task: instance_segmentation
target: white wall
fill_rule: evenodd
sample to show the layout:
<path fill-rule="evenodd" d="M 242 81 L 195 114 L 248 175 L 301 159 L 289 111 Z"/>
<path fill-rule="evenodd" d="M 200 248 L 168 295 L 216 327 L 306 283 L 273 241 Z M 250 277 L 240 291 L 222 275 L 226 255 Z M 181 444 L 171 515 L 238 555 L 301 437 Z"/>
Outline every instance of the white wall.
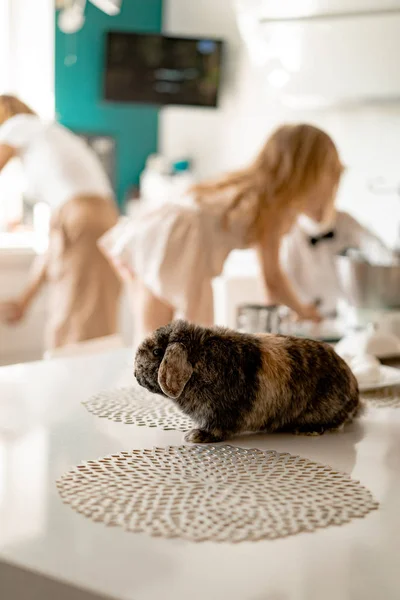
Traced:
<path fill-rule="evenodd" d="M 10 50 L 8 91 L 18 95 L 43 117 L 52 119 L 54 114 L 54 0 L 0 0 L 9 4 L 9 17 L 10 21 L 9 36 Z"/>
<path fill-rule="evenodd" d="M 227 123 L 231 112 L 232 100 L 236 96 L 239 80 L 236 74 L 238 65 L 243 62 L 244 56 L 241 40 L 237 30 L 234 13 L 228 0 L 193 2 L 185 0 L 166 0 L 164 12 L 164 31 L 171 34 L 201 36 L 205 35 L 223 39 L 227 42 L 225 57 L 225 76 L 218 110 L 186 107 L 170 107 L 163 109 L 160 119 L 160 148 L 169 158 L 186 154 L 191 155 L 195 161 L 196 170 L 201 177 L 206 177 L 231 166 L 231 156 L 225 152 L 225 139 Z"/>
<path fill-rule="evenodd" d="M 219 109 L 169 108 L 163 110 L 160 120 L 160 150 L 171 158 L 186 154 L 193 156 L 199 177 L 206 177 L 242 164 L 253 156 L 273 128 L 284 121 L 309 121 L 326 129 L 336 141 L 348 170 L 340 190 L 340 204 L 378 232 L 391 244 L 395 241 L 400 220 L 400 199 L 394 194 L 382 198 L 372 195 L 368 190 L 367 181 L 376 176 L 384 176 L 392 186 L 400 180 L 400 105 L 319 112 L 292 112 L 280 106 L 269 96 L 264 87 L 262 76 L 250 63 L 237 30 L 232 0 L 206 0 L 196 3 L 185 0 L 167 0 L 164 20 L 164 30 L 171 34 L 207 35 L 221 37 L 227 41 L 226 79 Z"/>
<path fill-rule="evenodd" d="M 54 118 L 54 0 L 0 0 L 0 94 L 9 93 L 17 95 L 42 116 L 49 119 Z M 0 179 L 0 232 L 6 223 L 21 218 L 22 212 L 22 195 L 24 191 L 24 177 L 18 160 L 14 160 L 7 166 Z"/>

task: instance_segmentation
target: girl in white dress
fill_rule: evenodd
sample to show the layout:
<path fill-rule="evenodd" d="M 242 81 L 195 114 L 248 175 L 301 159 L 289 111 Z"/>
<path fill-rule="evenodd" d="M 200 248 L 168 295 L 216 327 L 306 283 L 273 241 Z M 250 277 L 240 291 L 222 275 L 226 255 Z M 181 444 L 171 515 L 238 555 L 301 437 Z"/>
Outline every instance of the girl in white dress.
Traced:
<path fill-rule="evenodd" d="M 213 325 L 212 279 L 221 273 L 225 260 L 233 249 L 256 247 L 265 286 L 265 303 L 281 303 L 289 307 L 302 319 L 319 320 L 320 316 L 315 304 L 302 303 L 280 265 L 279 253 L 282 238 L 291 228 L 300 213 L 314 206 L 321 197 L 326 199 L 328 207 L 335 195 L 342 172 L 342 165 L 335 145 L 326 133 L 310 125 L 283 125 L 272 134 L 256 158 L 249 166 L 216 180 L 197 185 L 190 191 L 193 201 L 191 206 L 171 202 L 157 209 L 143 211 L 120 230 L 109 232 L 100 243 L 121 274 L 129 273 L 134 289 L 134 330 L 137 343 L 146 335 L 178 316 L 198 324 Z"/>

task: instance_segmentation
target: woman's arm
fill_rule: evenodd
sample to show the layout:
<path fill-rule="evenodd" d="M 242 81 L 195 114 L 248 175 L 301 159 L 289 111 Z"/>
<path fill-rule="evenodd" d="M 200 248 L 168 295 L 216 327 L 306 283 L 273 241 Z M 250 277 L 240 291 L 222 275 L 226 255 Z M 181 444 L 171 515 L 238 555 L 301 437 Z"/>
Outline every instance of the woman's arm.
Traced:
<path fill-rule="evenodd" d="M 36 258 L 33 264 L 27 286 L 20 296 L 14 300 L 0 302 L 0 319 L 11 325 L 17 323 L 23 319 L 33 300 L 39 291 L 46 279 L 47 261 L 47 256 L 43 255 Z"/>
<path fill-rule="evenodd" d="M 321 317 L 315 305 L 306 305 L 301 302 L 294 290 L 288 278 L 281 268 L 280 259 L 280 248 L 282 237 L 278 227 L 272 231 L 272 228 L 265 232 L 260 242 L 257 246 L 257 253 L 266 290 L 267 302 L 272 304 L 276 303 L 283 304 L 289 307 L 301 318 L 316 321 L 320 321 Z"/>
<path fill-rule="evenodd" d="M 0 143 L 0 172 L 12 158 L 16 156 L 16 149 L 8 145 Z"/>

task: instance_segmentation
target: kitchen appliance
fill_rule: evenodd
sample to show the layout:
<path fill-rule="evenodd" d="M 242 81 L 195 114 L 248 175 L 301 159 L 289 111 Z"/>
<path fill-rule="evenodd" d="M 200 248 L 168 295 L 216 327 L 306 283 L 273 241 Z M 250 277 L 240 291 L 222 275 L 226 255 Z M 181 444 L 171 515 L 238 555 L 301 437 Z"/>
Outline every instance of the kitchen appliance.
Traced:
<path fill-rule="evenodd" d="M 274 305 L 270 306 L 254 304 L 246 304 L 238 307 L 237 320 L 237 329 L 244 333 L 272 333 L 276 334 L 280 332 L 281 319 L 280 310 L 281 307 Z"/>
<path fill-rule="evenodd" d="M 342 289 L 344 300 L 339 304 L 338 312 L 343 322 L 348 329 L 357 329 L 364 328 L 371 324 L 378 326 L 385 322 L 385 331 L 399 335 L 397 324 L 400 319 L 400 263 L 391 265 L 377 265 L 355 259 L 350 256 L 338 256 L 336 260 L 338 279 Z"/>
<path fill-rule="evenodd" d="M 290 310 L 283 306 L 275 305 L 249 304 L 242 304 L 238 306 L 237 313 L 236 329 L 245 333 L 269 333 L 311 338 L 330 343 L 334 343 L 340 340 L 343 336 L 346 333 L 336 320 L 328 319 L 318 324 L 310 322 L 297 322 L 293 320 Z"/>
<path fill-rule="evenodd" d="M 356 308 L 374 311 L 387 311 L 396 310 L 400 311 L 400 263 L 391 265 L 379 265 L 371 264 L 366 261 L 358 260 L 348 256 L 338 256 L 336 260 L 337 270 L 340 284 L 344 294 L 350 305 Z"/>
<path fill-rule="evenodd" d="M 390 264 L 372 264 L 363 258 L 362 254 L 358 251 L 350 251 L 346 255 L 337 257 L 336 262 L 338 279 L 347 302 L 345 307 L 340 311 L 345 317 L 348 325 L 353 328 L 364 327 L 371 323 L 376 326 L 383 327 L 387 333 L 392 333 L 400 339 L 400 224 L 399 221 L 397 241 L 394 246 L 393 257 Z M 388 185 L 383 177 L 370 182 L 369 188 L 375 195 L 391 197 L 396 193 L 400 201 L 400 184 Z"/>
<path fill-rule="evenodd" d="M 75 131 L 76 134 L 94 151 L 110 181 L 114 191 L 116 191 L 116 154 L 117 150 L 116 145 L 116 140 L 111 136 L 91 133 L 91 134 Z"/>

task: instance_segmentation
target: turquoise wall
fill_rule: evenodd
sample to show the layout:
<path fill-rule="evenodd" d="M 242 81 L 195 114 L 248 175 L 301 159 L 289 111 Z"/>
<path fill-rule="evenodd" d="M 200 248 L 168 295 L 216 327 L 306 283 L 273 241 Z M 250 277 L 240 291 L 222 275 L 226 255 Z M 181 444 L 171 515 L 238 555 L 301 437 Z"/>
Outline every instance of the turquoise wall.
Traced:
<path fill-rule="evenodd" d="M 104 59 L 106 32 L 110 30 L 149 32 L 161 32 L 162 16 L 162 0 L 123 0 L 121 14 L 113 17 L 107 16 L 88 2 L 86 10 L 86 21 L 82 30 L 75 35 L 65 35 L 56 27 L 55 52 L 55 100 L 57 119 L 64 125 L 74 130 L 84 133 L 96 133 L 113 136 L 117 144 L 117 165 L 116 182 L 118 199 L 121 204 L 127 190 L 138 182 L 138 178 L 148 155 L 157 150 L 158 120 L 158 109 L 150 106 L 132 105 L 104 102 L 103 94 Z M 76 54 L 78 60 L 70 66 L 65 65 L 66 56 Z"/>

